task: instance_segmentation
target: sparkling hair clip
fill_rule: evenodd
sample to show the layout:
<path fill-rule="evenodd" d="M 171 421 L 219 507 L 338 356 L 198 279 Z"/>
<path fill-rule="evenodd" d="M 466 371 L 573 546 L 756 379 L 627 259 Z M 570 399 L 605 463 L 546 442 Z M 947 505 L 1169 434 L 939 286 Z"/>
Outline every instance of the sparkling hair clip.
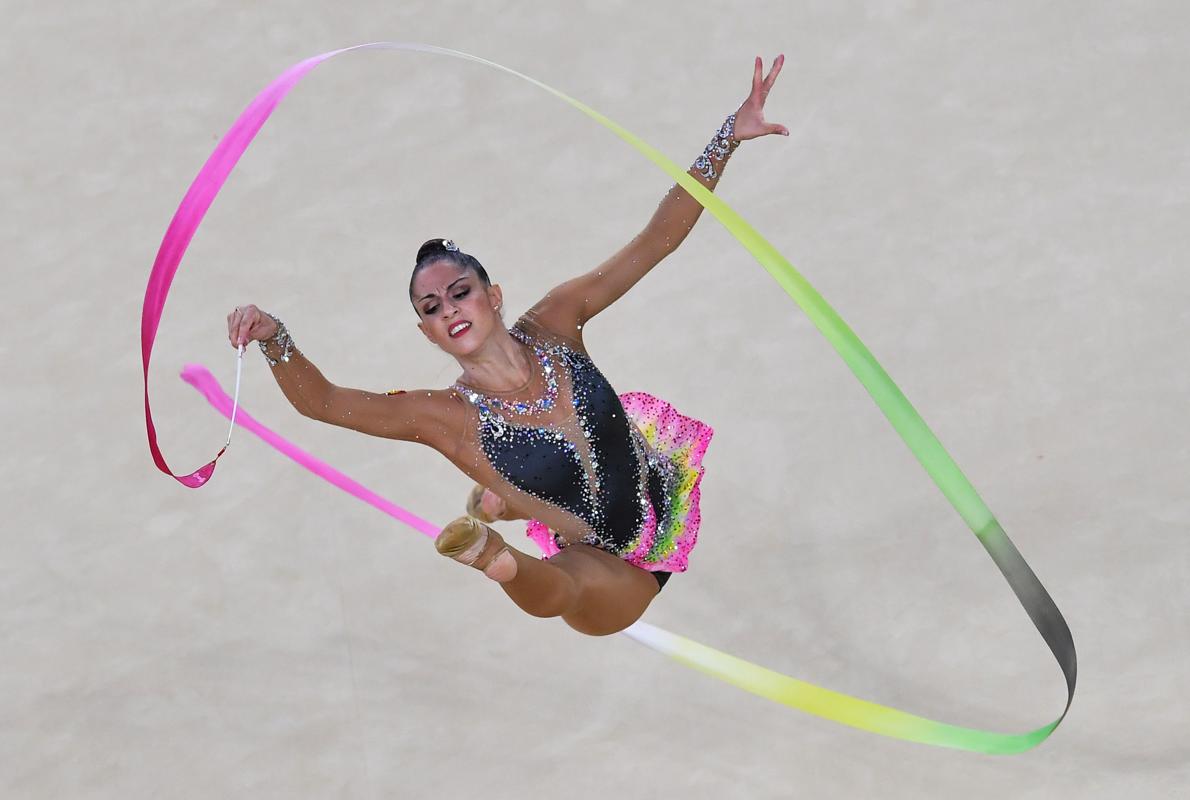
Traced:
<path fill-rule="evenodd" d="M 442 243 L 444 248 L 450 251 L 458 252 L 459 248 L 452 239 L 445 239 Z"/>

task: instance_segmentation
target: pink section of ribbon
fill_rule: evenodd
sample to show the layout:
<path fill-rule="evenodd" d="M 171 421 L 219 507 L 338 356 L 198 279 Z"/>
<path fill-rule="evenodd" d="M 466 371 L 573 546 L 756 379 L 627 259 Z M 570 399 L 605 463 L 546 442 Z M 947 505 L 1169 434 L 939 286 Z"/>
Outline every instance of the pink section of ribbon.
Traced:
<path fill-rule="evenodd" d="M 371 491 L 325 462 L 311 455 L 269 429 L 250 416 L 242 407 L 237 408 L 236 423 L 255 434 L 283 454 L 344 491 L 432 538 L 437 537 L 441 526 L 437 526 Z M 204 395 L 213 407 L 230 419 L 232 408 L 232 399 L 222 390 L 214 376 L 203 365 L 189 364 L 184 369 L 180 376 Z"/>
<path fill-rule="evenodd" d="M 220 141 L 190 186 L 168 227 L 160 246 L 148 282 L 142 311 L 141 332 L 145 412 L 149 447 L 158 468 L 192 489 L 204 485 L 213 473 L 216 462 L 226 449 L 222 448 L 213 460 L 192 473 L 181 476 L 173 474 L 160 451 L 152 418 L 148 388 L 148 372 L 152 349 L 170 286 L 188 245 L 216 195 L 241 156 L 280 101 L 302 77 L 320 63 L 345 50 L 337 50 L 307 59 L 289 68 L 257 95 Z"/>

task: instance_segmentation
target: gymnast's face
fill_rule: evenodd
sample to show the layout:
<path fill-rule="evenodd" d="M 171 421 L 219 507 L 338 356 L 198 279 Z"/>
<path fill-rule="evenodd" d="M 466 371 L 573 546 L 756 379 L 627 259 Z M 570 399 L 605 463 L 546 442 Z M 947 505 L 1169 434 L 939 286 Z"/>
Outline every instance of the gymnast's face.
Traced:
<path fill-rule="evenodd" d="M 485 286 L 475 271 L 442 259 L 422 268 L 414 278 L 412 299 L 420 319 L 418 326 L 428 340 L 454 356 L 463 356 L 475 352 L 498 326 L 504 327 L 497 308 L 502 304 L 502 293 L 499 286 Z"/>

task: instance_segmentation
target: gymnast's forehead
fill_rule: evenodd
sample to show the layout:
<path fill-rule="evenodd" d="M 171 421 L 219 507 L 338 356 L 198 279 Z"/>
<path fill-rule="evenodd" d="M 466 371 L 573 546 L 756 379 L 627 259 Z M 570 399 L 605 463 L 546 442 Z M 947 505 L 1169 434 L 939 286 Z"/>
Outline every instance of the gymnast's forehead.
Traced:
<path fill-rule="evenodd" d="M 416 301 L 424 299 L 425 295 L 445 291 L 447 287 L 461 277 L 474 276 L 474 271 L 447 259 L 442 259 L 431 263 L 419 270 L 413 281 L 413 296 Z"/>

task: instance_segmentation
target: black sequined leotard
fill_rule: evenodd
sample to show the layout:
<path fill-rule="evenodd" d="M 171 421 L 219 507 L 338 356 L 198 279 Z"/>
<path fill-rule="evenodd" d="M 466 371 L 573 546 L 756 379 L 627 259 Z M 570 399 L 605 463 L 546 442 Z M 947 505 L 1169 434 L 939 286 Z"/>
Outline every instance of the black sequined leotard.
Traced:
<path fill-rule="evenodd" d="M 529 348 L 541 367 L 542 390 L 534 393 L 532 385 L 508 393 L 481 393 L 460 382 L 455 387 L 475 409 L 473 424 L 475 442 L 488 463 L 525 503 L 531 498 L 569 517 L 554 528 L 559 547 L 581 541 L 619 554 L 635 539 L 651 509 L 659 526 L 666 526 L 672 509 L 665 501 L 676 492 L 677 468 L 650 447 L 635 424 L 628 417 L 616 392 L 576 341 L 566 342 L 523 316 L 509 332 Z M 556 384 L 556 399 L 546 408 L 523 414 L 530 400 L 550 396 L 551 383 Z"/>

